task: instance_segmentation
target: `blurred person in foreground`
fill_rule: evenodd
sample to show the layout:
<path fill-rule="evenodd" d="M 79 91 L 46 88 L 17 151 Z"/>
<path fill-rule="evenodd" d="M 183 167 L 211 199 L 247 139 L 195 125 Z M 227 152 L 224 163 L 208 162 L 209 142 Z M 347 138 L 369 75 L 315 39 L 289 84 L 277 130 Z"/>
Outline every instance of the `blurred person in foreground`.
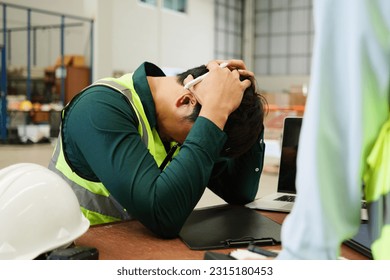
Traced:
<path fill-rule="evenodd" d="M 366 198 L 368 205 L 370 234 L 373 241 L 372 250 L 375 259 L 390 259 L 390 123 L 389 119 L 390 87 L 390 0 L 340 0 L 314 1 L 314 16 L 316 32 L 310 89 L 300 139 L 300 146 L 305 147 L 298 152 L 297 167 L 297 200 L 291 213 L 286 219 L 282 228 L 282 241 L 283 247 L 277 259 L 338 259 L 342 242 L 354 236 L 357 232 L 360 222 L 361 198 Z"/>

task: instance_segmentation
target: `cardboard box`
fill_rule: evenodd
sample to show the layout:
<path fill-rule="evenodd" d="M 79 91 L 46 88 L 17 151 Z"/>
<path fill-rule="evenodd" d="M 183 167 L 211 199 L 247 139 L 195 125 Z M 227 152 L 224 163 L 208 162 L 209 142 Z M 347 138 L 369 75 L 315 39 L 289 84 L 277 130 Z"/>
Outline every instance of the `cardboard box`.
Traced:
<path fill-rule="evenodd" d="M 84 56 L 78 55 L 65 55 L 64 58 L 64 65 L 65 67 L 70 66 L 81 67 L 85 67 L 86 65 Z M 60 67 L 62 64 L 62 56 L 58 57 L 55 64 L 55 68 Z"/>
<path fill-rule="evenodd" d="M 289 94 L 287 93 L 281 93 L 265 92 L 267 93 L 263 93 L 263 95 L 267 101 L 268 105 L 274 105 L 280 107 L 288 106 L 290 101 L 289 100 Z"/>
<path fill-rule="evenodd" d="M 34 111 L 32 111 L 30 115 L 32 120 L 32 122 L 37 123 L 47 123 L 49 122 L 50 112 Z"/>
<path fill-rule="evenodd" d="M 307 86 L 305 85 L 292 85 L 290 88 L 290 106 L 305 106 L 307 97 Z"/>
<path fill-rule="evenodd" d="M 65 67 L 70 65 L 71 63 L 72 57 L 68 55 L 65 55 L 64 58 L 64 65 Z M 60 57 L 62 56 L 58 57 L 55 64 L 55 68 L 63 66 L 62 65 L 62 57 Z"/>
<path fill-rule="evenodd" d="M 85 65 L 86 67 L 85 60 L 84 56 L 76 55 L 71 56 L 73 57 L 72 61 L 72 65 L 76 67 L 85 67 Z"/>

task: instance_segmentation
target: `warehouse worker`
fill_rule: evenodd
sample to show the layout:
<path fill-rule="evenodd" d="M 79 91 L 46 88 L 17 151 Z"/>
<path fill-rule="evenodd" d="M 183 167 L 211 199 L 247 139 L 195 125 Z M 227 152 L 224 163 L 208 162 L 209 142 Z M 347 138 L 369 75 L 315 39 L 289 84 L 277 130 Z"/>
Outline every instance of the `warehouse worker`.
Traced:
<path fill-rule="evenodd" d="M 370 233 L 373 241 L 372 252 L 375 259 L 390 259 L 390 153 L 390 123 L 389 114 L 390 90 L 390 1 L 384 0 L 348 0 L 342 1 L 315 1 L 314 18 L 316 22 L 316 38 L 314 50 L 311 84 L 300 139 L 300 147 L 305 147 L 298 152 L 297 190 L 298 194 L 294 208 L 283 224 L 282 231 L 282 240 L 283 248 L 278 258 L 283 259 L 335 259 L 339 257 L 341 243 L 355 235 L 359 227 L 362 192 L 368 204 Z M 364 181 L 364 193 L 362 189 L 362 181 Z"/>
<path fill-rule="evenodd" d="M 255 89 L 252 72 L 248 71 L 242 61 L 229 60 L 226 68 L 219 67 L 222 61 L 213 61 L 208 64 L 187 71 L 177 76 L 166 77 L 160 68 L 151 63 L 145 62 L 135 72 L 116 79 L 100 80 L 77 95 L 63 110 L 60 136 L 49 167 L 67 180 L 72 186 L 79 200 L 83 212 L 92 224 L 97 224 L 135 218 L 156 234 L 168 238 L 177 236 L 182 226 L 202 196 L 206 186 L 228 203 L 244 205 L 255 198 L 263 165 L 264 150 L 263 135 L 263 100 Z M 185 90 L 183 85 L 207 72 L 203 81 Z"/>

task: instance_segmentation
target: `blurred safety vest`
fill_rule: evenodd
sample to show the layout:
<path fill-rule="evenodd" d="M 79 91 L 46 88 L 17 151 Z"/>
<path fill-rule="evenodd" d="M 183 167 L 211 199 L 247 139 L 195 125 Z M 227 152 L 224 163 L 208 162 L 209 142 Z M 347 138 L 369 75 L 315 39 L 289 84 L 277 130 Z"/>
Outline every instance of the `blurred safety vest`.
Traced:
<path fill-rule="evenodd" d="M 374 259 L 390 259 L 390 117 L 382 127 L 377 139 L 367 159 L 367 167 L 363 175 L 363 179 L 365 184 L 365 197 L 368 204 L 369 224 L 370 232 L 373 242 L 371 248 Z"/>
<path fill-rule="evenodd" d="M 88 180 L 77 175 L 68 164 L 64 155 L 62 139 L 62 129 L 61 127 L 55 150 L 50 163 L 49 168 L 65 179 L 71 186 L 78 198 L 82 212 L 92 225 L 130 219 L 131 217 L 124 207 L 113 197 L 102 183 Z M 137 128 L 143 142 L 155 160 L 159 167 L 167 156 L 165 148 L 156 130 L 151 128 L 145 113 L 143 106 L 139 97 L 135 90 L 132 79 L 132 74 L 127 74 L 119 78 L 108 78 L 99 80 L 82 91 L 81 93 L 91 87 L 98 86 L 105 86 L 113 89 L 123 94 L 129 100 L 129 106 L 132 106 L 137 116 L 139 123 Z M 77 98 L 75 98 L 62 110 L 62 122 L 70 103 Z M 175 144 L 171 142 L 171 146 Z"/>

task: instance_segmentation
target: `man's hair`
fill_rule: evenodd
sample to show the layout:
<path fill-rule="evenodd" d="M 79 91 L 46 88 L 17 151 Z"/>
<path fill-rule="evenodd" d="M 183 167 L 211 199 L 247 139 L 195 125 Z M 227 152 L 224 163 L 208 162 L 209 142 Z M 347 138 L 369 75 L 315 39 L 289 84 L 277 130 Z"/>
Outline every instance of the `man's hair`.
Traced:
<path fill-rule="evenodd" d="M 229 115 L 228 119 L 224 127 L 224 132 L 227 134 L 228 138 L 220 155 L 234 158 L 246 153 L 258 140 L 264 128 L 263 123 L 264 119 L 266 102 L 265 98 L 256 91 L 256 87 L 254 79 L 250 79 L 252 85 L 245 90 L 241 103 L 237 109 Z M 192 75 L 195 78 L 204 74 L 209 71 L 204 64 L 198 67 L 190 69 L 177 75 L 177 80 L 180 84 L 184 84 L 184 80 L 188 75 Z M 201 106 L 198 101 L 197 104 L 191 114 L 185 118 L 194 123 L 200 112 Z M 240 80 L 248 79 L 250 78 L 241 76 Z"/>

